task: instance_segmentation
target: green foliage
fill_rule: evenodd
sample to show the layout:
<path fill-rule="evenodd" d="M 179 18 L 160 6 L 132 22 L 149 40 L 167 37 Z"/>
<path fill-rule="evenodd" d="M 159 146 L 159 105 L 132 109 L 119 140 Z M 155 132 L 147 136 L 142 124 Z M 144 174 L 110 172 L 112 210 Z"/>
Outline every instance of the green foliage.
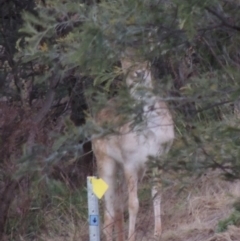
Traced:
<path fill-rule="evenodd" d="M 229 217 L 225 219 L 220 221 L 218 224 L 218 226 L 217 231 L 219 232 L 223 232 L 227 230 L 228 228 L 228 226 L 232 225 L 239 226 L 240 224 L 240 212 L 236 210 L 235 210 Z"/>
<path fill-rule="evenodd" d="M 65 183 L 49 178 L 43 179 L 39 182 L 32 182 L 31 192 L 28 197 L 21 197 L 21 201 L 26 200 L 24 204 L 25 206 L 18 204 L 18 208 L 21 218 L 11 210 L 12 214 L 10 218 L 8 219 L 6 227 L 6 233 L 12 237 L 16 237 L 20 235 L 26 240 L 30 240 L 37 237 L 42 230 L 46 229 L 50 232 L 59 233 L 57 222 L 63 222 L 66 226 L 70 218 L 75 222 L 86 222 L 87 218 L 87 194 L 85 189 L 71 190 Z"/>
<path fill-rule="evenodd" d="M 87 193 L 85 189 L 76 190 L 74 191 L 70 190 L 68 186 L 64 183 L 53 179 L 49 179 L 47 183 L 47 193 L 52 201 L 48 204 L 59 208 L 56 211 L 65 213 L 69 212 L 69 214 L 73 215 L 72 212 L 76 212 L 76 216 L 80 217 L 83 220 L 87 220 Z"/>
<path fill-rule="evenodd" d="M 238 47 L 239 31 L 237 27 L 240 20 L 235 10 L 236 3 L 225 4 L 221 1 L 199 1 L 193 0 L 166 2 L 159 4 L 158 0 L 150 2 L 134 0 L 126 1 L 103 1 L 99 3 L 87 4 L 79 0 L 70 2 L 49 0 L 46 4 L 38 4 L 37 9 L 38 14 L 24 13 L 24 24 L 20 31 L 28 36 L 25 39 L 25 47 L 16 55 L 16 59 L 20 59 L 26 63 L 37 63 L 46 67 L 39 75 L 35 77 L 35 82 L 39 83 L 39 79 L 49 81 L 57 74 L 61 82 L 71 74 L 77 78 L 87 76 L 85 84 L 84 95 L 88 102 L 88 110 L 85 114 L 89 117 L 103 107 L 108 99 L 117 93 L 120 113 L 125 116 L 131 115 L 135 125 L 141 122 L 142 109 L 141 105 L 134 105 L 126 87 L 121 81 L 122 75 L 119 63 L 122 53 L 128 46 L 135 47 L 138 51 L 139 56 L 143 56 L 153 62 L 157 73 L 154 93 L 163 97 L 168 101 L 175 116 L 175 122 L 177 130 L 176 144 L 172 151 L 172 157 L 160 164 L 166 169 L 185 170 L 201 173 L 207 168 L 221 168 L 227 178 L 238 178 L 240 170 L 238 143 L 238 131 L 230 131 L 238 129 L 238 121 L 234 119 L 232 106 L 239 96 L 239 57 L 239 51 Z M 66 129 L 64 136 L 55 137 L 53 148 L 45 159 L 55 161 L 62 160 L 64 151 L 70 152 L 76 157 L 80 150 L 74 143 L 79 138 L 83 143 L 91 138 L 91 134 L 99 131 L 90 120 L 77 131 L 73 126 Z M 66 84 L 56 88 L 59 98 L 66 96 Z M 105 134 L 114 131 L 115 126 L 105 126 Z M 225 16 L 233 16 L 235 21 L 229 22 Z"/>

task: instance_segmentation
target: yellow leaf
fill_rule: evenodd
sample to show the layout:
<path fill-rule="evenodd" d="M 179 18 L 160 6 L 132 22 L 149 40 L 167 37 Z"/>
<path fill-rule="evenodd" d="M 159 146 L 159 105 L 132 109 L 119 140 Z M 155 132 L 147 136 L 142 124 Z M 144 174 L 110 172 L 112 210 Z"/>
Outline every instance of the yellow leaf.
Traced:
<path fill-rule="evenodd" d="M 182 20 L 180 18 L 179 23 L 179 28 L 182 30 L 183 29 L 186 22 L 186 19 Z"/>
<path fill-rule="evenodd" d="M 190 84 L 188 84 L 186 85 L 181 87 L 180 90 L 180 91 L 191 90 L 192 89 Z"/>
<path fill-rule="evenodd" d="M 217 90 L 217 85 L 216 84 L 212 84 L 210 87 L 211 90 Z"/>
<path fill-rule="evenodd" d="M 131 16 L 131 18 L 130 16 L 126 22 L 127 25 L 131 25 L 135 24 L 136 21 L 134 16 Z"/>
<path fill-rule="evenodd" d="M 43 52 L 47 52 L 48 51 L 48 47 L 46 43 L 45 42 L 41 45 L 40 45 L 39 49 Z"/>

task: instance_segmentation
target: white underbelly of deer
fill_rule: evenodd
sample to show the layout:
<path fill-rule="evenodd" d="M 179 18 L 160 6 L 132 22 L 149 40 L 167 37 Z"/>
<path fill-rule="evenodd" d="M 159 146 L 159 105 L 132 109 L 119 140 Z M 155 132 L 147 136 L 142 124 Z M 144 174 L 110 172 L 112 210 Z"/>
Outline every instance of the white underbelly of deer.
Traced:
<path fill-rule="evenodd" d="M 133 131 L 129 133 L 125 134 L 124 133 L 117 136 L 109 136 L 102 140 L 106 145 L 106 154 L 120 164 L 135 163 L 144 165 L 148 159 L 149 156 L 156 157 L 165 152 L 165 148 L 171 144 L 172 140 L 173 132 L 167 128 L 164 128 L 164 126 L 159 125 L 159 127 L 152 128 L 142 131 L 135 132 Z M 116 147 L 116 142 L 118 144 Z"/>
<path fill-rule="evenodd" d="M 172 144 L 174 137 L 174 129 L 171 115 L 167 106 L 163 101 L 159 101 L 156 97 L 150 97 L 143 108 L 143 123 L 132 128 L 132 124 L 126 124 L 117 128 L 118 134 L 95 138 L 93 138 L 93 150 L 96 157 L 99 176 L 110 186 L 104 197 L 105 202 L 104 221 L 103 229 L 107 241 L 113 241 L 116 235 L 116 240 L 121 241 L 125 241 L 123 214 L 124 208 L 123 187 L 125 183 L 127 187 L 129 219 L 128 240 L 135 241 L 136 232 L 135 228 L 137 215 L 139 207 L 139 202 L 137 193 L 138 189 L 138 183 L 144 175 L 149 157 L 160 157 L 166 155 Z M 156 181 L 157 174 L 154 170 L 154 181 L 152 184 L 152 193 L 154 212 L 154 234 L 159 237 L 162 231 L 160 212 L 160 194 L 158 188 L 158 184 Z M 139 69 L 142 71 L 143 80 L 141 84 L 151 89 L 151 75 L 147 63 L 138 63 L 137 67 L 133 71 L 129 70 L 128 64 L 122 60 L 122 67 L 128 77 L 126 79 L 128 85 L 132 88 L 132 80 Z M 113 104 L 101 110 L 96 117 L 96 121 L 99 125 L 105 121 L 116 120 L 116 117 Z"/>

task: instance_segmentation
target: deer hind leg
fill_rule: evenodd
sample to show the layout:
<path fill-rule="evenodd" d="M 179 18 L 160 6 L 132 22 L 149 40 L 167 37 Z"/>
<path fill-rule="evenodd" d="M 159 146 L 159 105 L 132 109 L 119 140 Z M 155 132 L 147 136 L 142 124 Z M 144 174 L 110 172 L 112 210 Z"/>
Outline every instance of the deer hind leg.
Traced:
<path fill-rule="evenodd" d="M 124 225 L 124 216 L 123 216 L 125 200 L 124 199 L 124 180 L 121 180 L 121 177 L 120 180 L 117 190 L 116 191 L 117 194 L 116 197 L 114 204 L 115 204 L 115 216 L 114 220 L 115 224 L 115 232 L 117 237 L 116 240 L 119 241 L 123 241 L 125 240 Z"/>
<path fill-rule="evenodd" d="M 120 234 L 119 235 L 117 240 L 120 241 L 124 241 L 123 233 L 122 229 L 120 233 L 120 227 L 124 228 L 123 227 L 123 214 L 121 216 L 121 212 L 123 213 L 123 210 L 121 209 L 121 205 L 117 205 L 117 202 L 116 202 L 118 195 L 116 187 L 116 178 L 117 180 L 116 171 L 116 163 L 114 160 L 105 157 L 105 158 L 100 160 L 102 161 L 98 163 L 99 171 L 99 176 L 107 183 L 109 187 L 104 196 L 105 205 L 104 216 L 104 224 L 103 231 L 105 235 L 107 241 L 113 241 L 114 237 L 113 236 L 113 231 L 115 226 L 116 228 Z"/>
<path fill-rule="evenodd" d="M 154 234 L 156 237 L 160 237 L 162 232 L 161 215 L 161 195 L 160 193 L 161 189 L 161 185 L 160 178 L 161 170 L 157 169 L 159 168 L 154 166 L 152 175 L 153 175 L 152 194 L 153 203 L 154 215 L 154 221 L 155 225 L 154 230 Z"/>
<path fill-rule="evenodd" d="M 129 167 L 125 167 L 124 170 L 126 180 L 127 184 L 128 194 L 128 203 L 129 219 L 129 223 L 128 240 L 131 241 L 135 241 L 135 235 L 136 237 L 135 230 L 137 214 L 139 209 L 139 203 L 137 191 L 138 191 L 138 173 L 136 170 L 136 168 Z"/>

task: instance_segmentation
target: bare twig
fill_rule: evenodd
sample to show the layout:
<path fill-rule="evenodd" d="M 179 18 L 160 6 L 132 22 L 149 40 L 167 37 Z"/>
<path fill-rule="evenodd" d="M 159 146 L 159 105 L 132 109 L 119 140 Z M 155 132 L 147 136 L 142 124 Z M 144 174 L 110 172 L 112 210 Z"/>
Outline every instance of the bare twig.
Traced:
<path fill-rule="evenodd" d="M 229 100 L 231 101 L 224 101 L 213 104 L 209 106 L 208 104 L 208 107 L 202 108 L 198 110 L 192 110 L 195 111 L 195 114 L 208 110 L 213 108 L 216 107 L 231 103 L 234 101 Z"/>
<path fill-rule="evenodd" d="M 205 7 L 206 10 L 215 16 L 220 20 L 221 20 L 222 24 L 227 27 L 235 30 L 240 31 L 240 27 L 235 25 L 232 25 L 228 23 L 227 19 L 226 19 L 221 15 L 215 11 L 211 8 L 209 7 Z"/>
<path fill-rule="evenodd" d="M 233 175 L 232 173 L 227 170 L 227 168 L 219 163 L 209 154 L 207 152 L 205 149 L 206 148 L 201 147 L 201 149 L 205 155 L 206 156 L 211 159 L 211 161 L 215 164 L 213 165 L 217 165 L 215 166 L 220 169 L 225 173 L 231 176 Z"/>

